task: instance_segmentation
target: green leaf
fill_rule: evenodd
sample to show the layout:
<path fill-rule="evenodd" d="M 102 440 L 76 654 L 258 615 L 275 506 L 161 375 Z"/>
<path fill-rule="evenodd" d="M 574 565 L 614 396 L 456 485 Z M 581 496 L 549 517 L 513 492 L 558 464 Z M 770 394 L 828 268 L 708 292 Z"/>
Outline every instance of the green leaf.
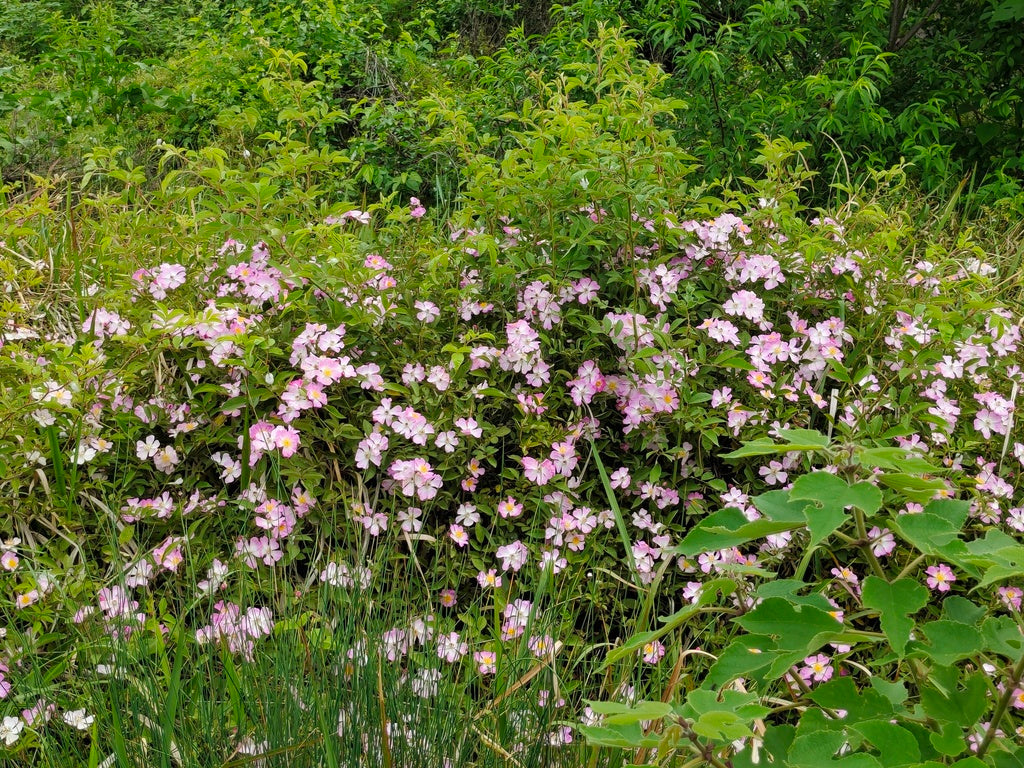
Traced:
<path fill-rule="evenodd" d="M 687 696 L 686 703 L 681 713 L 687 717 L 694 717 L 704 713 L 722 710 L 732 712 L 749 721 L 763 717 L 769 713 L 771 709 L 759 704 L 759 696 L 755 693 L 747 693 L 730 689 L 715 691 L 704 688 L 693 689 Z"/>
<path fill-rule="evenodd" d="M 603 726 L 576 726 L 585 737 L 588 743 L 594 745 L 629 749 L 646 746 L 651 747 L 657 746 L 658 739 L 654 737 L 645 737 L 639 723 L 609 727 Z"/>
<path fill-rule="evenodd" d="M 1015 662 L 1019 660 L 1024 653 L 1024 638 L 1016 621 L 1007 616 L 999 616 L 986 619 L 982 626 L 982 633 L 986 648 L 996 652 Z"/>
<path fill-rule="evenodd" d="M 964 686 L 948 692 L 948 696 L 933 685 L 924 685 L 921 690 L 921 704 L 925 714 L 937 721 L 952 723 L 964 728 L 973 727 L 988 708 L 988 685 L 984 673 L 978 672 L 966 679 Z"/>
<path fill-rule="evenodd" d="M 953 723 L 942 723 L 940 730 L 930 732 L 929 741 L 936 750 L 946 756 L 954 757 L 962 753 L 966 747 L 965 739 L 961 728 Z"/>
<path fill-rule="evenodd" d="M 891 584 L 880 578 L 872 575 L 865 579 L 862 592 L 863 606 L 879 611 L 882 630 L 899 658 L 903 657 L 914 623 L 908 616 L 918 611 L 927 604 L 929 595 L 928 590 L 917 582 L 910 579 L 900 579 Z"/>
<path fill-rule="evenodd" d="M 751 736 L 753 731 L 734 713 L 722 710 L 702 713 L 699 718 L 691 724 L 692 730 L 697 734 L 706 738 L 719 741 L 730 741 Z"/>
<path fill-rule="evenodd" d="M 779 650 L 806 650 L 810 643 L 819 635 L 826 634 L 833 635 L 842 632 L 844 626 L 827 612 L 811 606 L 794 604 L 788 600 L 776 597 L 765 600 L 752 611 L 736 619 L 736 623 L 752 634 L 772 636 L 778 639 Z"/>
<path fill-rule="evenodd" d="M 642 701 L 634 705 L 627 705 L 613 702 L 589 701 L 587 703 L 596 714 L 603 716 L 603 725 L 628 725 L 649 720 L 659 720 L 672 713 L 672 705 L 667 703 L 651 701 Z"/>
<path fill-rule="evenodd" d="M 779 430 L 779 434 L 787 442 L 777 443 L 768 438 L 761 438 L 746 442 L 737 450 L 720 457 L 724 459 L 734 459 L 752 456 L 773 455 L 797 451 L 801 452 L 822 451 L 827 450 L 829 443 L 827 436 L 814 430 L 798 429 L 783 430 Z"/>
<path fill-rule="evenodd" d="M 937 493 L 948 490 L 946 483 L 942 480 L 934 478 L 923 478 L 919 476 L 905 473 L 884 473 L 877 478 L 884 485 L 898 492 L 909 500 L 921 503 L 934 499 Z"/>
<path fill-rule="evenodd" d="M 941 468 L 934 465 L 924 459 L 901 448 L 886 447 L 882 448 L 863 448 L 856 451 L 853 457 L 854 462 L 864 467 L 885 469 L 908 474 L 931 474 L 941 471 Z"/>
<path fill-rule="evenodd" d="M 773 534 L 802 527 L 805 523 L 801 511 L 799 519 L 777 520 L 765 518 L 750 522 L 739 509 L 727 508 L 703 518 L 683 539 L 673 552 L 689 556 L 701 553 L 729 548 Z"/>
<path fill-rule="evenodd" d="M 776 433 L 789 444 L 811 445 L 818 449 L 826 449 L 829 445 L 829 438 L 824 434 L 816 430 L 798 428 L 792 429 L 781 428 Z"/>
<path fill-rule="evenodd" d="M 906 729 L 886 721 L 876 720 L 853 725 L 853 729 L 864 737 L 879 751 L 882 765 L 888 768 L 895 768 L 899 766 L 913 765 L 919 762 L 921 757 L 920 750 L 917 741 L 912 733 Z"/>
<path fill-rule="evenodd" d="M 792 768 L 822 768 L 826 767 L 849 768 L 882 768 L 882 764 L 873 756 L 861 753 L 836 758 L 837 753 L 847 744 L 848 738 L 844 733 L 833 731 L 821 731 L 804 735 L 798 735 L 791 746 L 788 756 L 788 765 Z"/>
<path fill-rule="evenodd" d="M 987 612 L 985 608 L 959 596 L 950 596 L 943 601 L 942 610 L 942 618 L 964 624 L 977 625 Z"/>
<path fill-rule="evenodd" d="M 904 514 L 892 520 L 890 526 L 899 536 L 925 554 L 938 555 L 944 547 L 958 540 L 960 526 L 956 526 L 949 520 L 934 514 L 925 512 L 918 514 Z"/>
<path fill-rule="evenodd" d="M 815 546 L 842 525 L 846 518 L 846 507 L 855 506 L 871 516 L 880 509 L 882 504 L 882 493 L 870 483 L 860 482 L 850 486 L 842 479 L 828 472 L 818 471 L 797 478 L 790 491 L 790 498 L 794 500 L 805 500 L 814 501 L 817 506 L 807 506 L 804 511 L 811 535 L 810 546 Z"/>
<path fill-rule="evenodd" d="M 732 641 L 719 656 L 709 671 L 704 685 L 722 685 L 737 678 L 746 678 L 763 679 L 768 668 L 779 655 L 777 643 L 770 638 L 758 635 L 743 635 Z M 799 661 L 800 656 L 794 653 L 795 661 Z"/>
<path fill-rule="evenodd" d="M 926 648 L 925 652 L 940 665 L 949 665 L 958 660 L 972 656 L 981 650 L 983 646 L 983 640 L 981 632 L 975 627 L 953 621 L 939 620 L 924 624 L 921 631 L 931 644 L 931 648 Z"/>
<path fill-rule="evenodd" d="M 873 689 L 878 692 L 892 704 L 894 708 L 898 707 L 906 701 L 909 696 L 905 683 L 901 681 L 891 682 L 877 676 L 873 676 L 870 681 Z"/>
<path fill-rule="evenodd" d="M 854 682 L 848 677 L 838 677 L 816 687 L 808 697 L 818 705 L 829 709 L 847 711 L 844 723 L 854 723 L 862 721 L 887 718 L 893 713 L 893 705 L 886 697 L 873 689 L 858 691 Z"/>

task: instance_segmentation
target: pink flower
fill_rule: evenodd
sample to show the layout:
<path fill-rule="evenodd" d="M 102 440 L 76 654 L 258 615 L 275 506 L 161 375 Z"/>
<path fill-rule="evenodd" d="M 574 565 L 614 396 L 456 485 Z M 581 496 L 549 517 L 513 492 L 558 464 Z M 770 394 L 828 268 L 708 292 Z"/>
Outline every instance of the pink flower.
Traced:
<path fill-rule="evenodd" d="M 804 659 L 805 666 L 799 670 L 800 677 L 808 684 L 824 682 L 828 681 L 833 675 L 834 670 L 829 657 L 823 654 L 819 654 Z"/>
<path fill-rule="evenodd" d="M 503 583 L 502 577 L 498 575 L 495 569 L 489 569 L 487 572 L 481 571 L 477 574 L 477 581 L 481 588 L 500 588 Z"/>
<path fill-rule="evenodd" d="M 955 575 L 950 567 L 944 563 L 936 566 L 931 566 L 926 569 L 928 576 L 926 580 L 927 585 L 932 589 L 941 592 L 948 592 L 951 588 L 951 584 L 956 581 Z"/>
<path fill-rule="evenodd" d="M 438 657 L 450 663 L 455 663 L 465 655 L 468 651 L 468 644 L 460 639 L 458 632 L 452 632 L 448 634 L 439 636 L 437 652 Z"/>
<path fill-rule="evenodd" d="M 520 570 L 527 561 L 529 554 L 528 549 L 518 539 L 510 544 L 498 548 L 495 555 L 502 560 L 502 569 L 516 571 Z"/>
<path fill-rule="evenodd" d="M 417 310 L 417 319 L 422 322 L 427 323 L 433 323 L 440 315 L 440 310 L 433 302 L 427 301 L 415 301 L 414 306 Z"/>
<path fill-rule="evenodd" d="M 539 486 L 544 486 L 556 475 L 556 469 L 554 464 L 549 458 L 542 461 L 529 457 L 523 457 L 522 462 L 524 470 L 524 477 Z"/>
<path fill-rule="evenodd" d="M 477 665 L 480 674 L 495 674 L 497 657 L 495 652 L 491 651 L 480 651 L 473 654 L 474 661 Z"/>
<path fill-rule="evenodd" d="M 626 467 L 621 467 L 610 474 L 610 484 L 612 489 L 623 489 L 628 488 L 632 481 L 629 471 Z"/>
<path fill-rule="evenodd" d="M 777 461 L 770 461 L 767 467 L 761 466 L 758 471 L 768 485 L 784 484 L 788 480 L 788 475 L 781 463 Z"/>
<path fill-rule="evenodd" d="M 868 533 L 868 536 L 873 554 L 877 557 L 885 557 L 891 554 L 895 550 L 896 544 L 895 537 L 889 529 L 881 529 L 875 525 Z"/>
<path fill-rule="evenodd" d="M 514 518 L 518 517 L 522 514 L 523 508 L 522 504 L 518 503 L 513 497 L 510 496 L 498 504 L 497 508 L 499 515 L 503 518 Z"/>
<path fill-rule="evenodd" d="M 293 456 L 300 445 L 300 434 L 295 428 L 282 426 L 277 426 L 271 431 L 271 436 L 277 448 L 281 450 L 281 455 L 286 458 Z"/>
<path fill-rule="evenodd" d="M 665 646 L 660 642 L 655 640 L 645 644 L 641 649 L 642 660 L 646 663 L 651 664 L 657 664 L 664 656 L 666 652 Z"/>
<path fill-rule="evenodd" d="M 1017 587 L 1009 586 L 1011 587 L 1000 587 L 997 591 L 1000 600 L 1007 608 L 1019 612 L 1021 608 L 1024 597 L 1024 590 Z"/>

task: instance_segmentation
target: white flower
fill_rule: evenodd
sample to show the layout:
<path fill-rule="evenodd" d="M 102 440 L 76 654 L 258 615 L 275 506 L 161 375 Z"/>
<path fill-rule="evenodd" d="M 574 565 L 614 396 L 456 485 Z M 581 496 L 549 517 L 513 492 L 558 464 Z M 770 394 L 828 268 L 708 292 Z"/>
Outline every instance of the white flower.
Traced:
<path fill-rule="evenodd" d="M 4 742 L 5 746 L 10 747 L 16 743 L 20 734 L 24 727 L 24 723 L 20 718 L 11 716 L 5 716 L 0 727 L 0 739 Z"/>
<path fill-rule="evenodd" d="M 136 441 L 136 453 L 140 461 L 143 461 L 153 457 L 159 452 L 161 447 L 159 441 L 152 435 L 148 435 L 145 441 Z"/>
<path fill-rule="evenodd" d="M 95 717 L 91 715 L 87 715 L 85 709 L 78 709 L 64 712 L 62 717 L 65 723 L 72 727 L 82 731 L 86 730 L 95 722 Z"/>

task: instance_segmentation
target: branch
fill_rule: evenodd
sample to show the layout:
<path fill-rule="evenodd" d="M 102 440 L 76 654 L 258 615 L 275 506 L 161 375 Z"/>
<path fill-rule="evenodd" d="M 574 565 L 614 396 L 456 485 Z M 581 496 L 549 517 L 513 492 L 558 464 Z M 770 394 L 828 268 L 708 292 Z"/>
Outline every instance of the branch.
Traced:
<path fill-rule="evenodd" d="M 940 4 L 941 0 L 934 0 L 920 19 L 911 28 L 906 34 L 897 41 L 894 47 L 891 44 L 890 49 L 894 52 L 898 51 L 904 47 L 917 33 L 930 18 Z"/>

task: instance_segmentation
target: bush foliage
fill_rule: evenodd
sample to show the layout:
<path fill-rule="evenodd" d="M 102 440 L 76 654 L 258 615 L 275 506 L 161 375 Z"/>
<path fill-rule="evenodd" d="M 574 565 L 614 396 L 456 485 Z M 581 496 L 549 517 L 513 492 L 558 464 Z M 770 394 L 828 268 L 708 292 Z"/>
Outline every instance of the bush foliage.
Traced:
<path fill-rule="evenodd" d="M 1021 618 L 1024 509 L 1015 485 L 1024 454 L 1015 408 L 1021 382 L 1020 233 L 1012 150 L 1020 138 L 1017 83 L 998 90 L 1019 44 L 992 31 L 1020 21 L 1013 3 L 991 7 L 974 36 L 977 106 L 952 118 L 941 75 L 921 63 L 960 40 L 951 10 L 791 4 L 519 7 L 277 2 L 191 6 L 188 24 L 165 6 L 4 2 L 0 256 L 6 297 L 0 308 L 0 479 L 0 754 L 14 765 L 410 765 L 1013 766 L 1023 761 L 1024 641 Z"/>

